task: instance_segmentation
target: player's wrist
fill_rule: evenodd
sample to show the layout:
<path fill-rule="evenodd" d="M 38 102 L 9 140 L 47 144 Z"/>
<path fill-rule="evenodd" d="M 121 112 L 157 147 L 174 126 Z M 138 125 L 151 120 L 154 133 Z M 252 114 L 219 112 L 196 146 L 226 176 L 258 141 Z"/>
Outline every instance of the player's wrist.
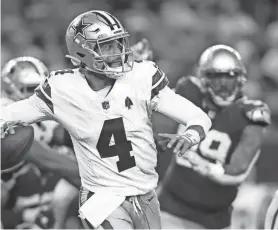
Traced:
<path fill-rule="evenodd" d="M 193 129 L 188 129 L 181 135 L 182 137 L 183 138 L 189 141 L 190 141 L 192 146 L 197 144 L 199 143 L 201 139 L 199 134 L 198 131 L 197 131 Z"/>

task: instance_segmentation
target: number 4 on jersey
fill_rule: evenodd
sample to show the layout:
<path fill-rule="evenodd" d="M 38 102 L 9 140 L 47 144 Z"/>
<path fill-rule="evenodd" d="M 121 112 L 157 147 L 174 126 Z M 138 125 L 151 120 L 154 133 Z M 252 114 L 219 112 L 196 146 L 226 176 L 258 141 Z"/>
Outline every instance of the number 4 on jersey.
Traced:
<path fill-rule="evenodd" d="M 118 156 L 119 157 L 119 161 L 117 163 L 117 167 L 119 172 L 121 172 L 136 166 L 135 157 L 130 155 L 130 151 L 132 151 L 132 146 L 130 141 L 128 141 L 126 135 L 123 120 L 122 118 L 117 118 L 115 119 L 105 120 L 98 142 L 96 147 L 100 154 L 101 158 L 106 158 Z M 115 145 L 110 145 L 110 143 L 112 136 L 114 136 Z"/>

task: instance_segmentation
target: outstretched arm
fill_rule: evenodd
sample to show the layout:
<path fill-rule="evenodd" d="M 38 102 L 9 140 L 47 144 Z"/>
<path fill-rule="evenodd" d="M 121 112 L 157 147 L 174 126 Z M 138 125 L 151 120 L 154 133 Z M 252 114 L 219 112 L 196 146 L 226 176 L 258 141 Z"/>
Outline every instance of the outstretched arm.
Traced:
<path fill-rule="evenodd" d="M 183 155 L 187 149 L 203 140 L 211 126 L 211 121 L 209 117 L 201 109 L 185 98 L 184 98 L 172 91 L 169 87 L 165 86 L 162 90 L 160 90 L 159 94 L 152 99 L 153 108 L 157 111 L 177 121 L 177 122 L 186 126 L 185 132 L 180 135 L 178 134 L 162 134 L 160 135 L 171 140 L 166 147 L 170 148 L 176 143 L 177 143 L 174 150 L 174 153 L 178 153 L 179 155 Z"/>
<path fill-rule="evenodd" d="M 4 122 L 9 121 L 21 121 L 30 124 L 43 120 L 53 119 L 52 116 L 52 112 L 47 106 L 44 101 L 43 101 L 36 95 L 34 95 L 30 97 L 30 98 L 16 102 L 13 103 L 7 106 L 1 108 L 1 113 L 0 117 Z"/>
<path fill-rule="evenodd" d="M 246 116 L 246 120 L 249 124 L 245 128 L 241 136 L 238 144 L 231 155 L 231 159 L 227 163 L 222 166 L 218 164 L 210 164 L 207 171 L 202 169 L 197 166 L 196 171 L 198 171 L 202 174 L 207 175 L 211 179 L 219 183 L 224 184 L 233 185 L 237 185 L 243 182 L 248 176 L 253 167 L 259 158 L 261 145 L 263 140 L 265 128 L 270 124 L 271 120 L 271 116 L 270 111 L 267 105 L 260 101 L 252 101 L 244 100 L 242 105 L 243 107 L 243 111 Z M 219 169 L 222 167 L 222 170 Z"/>
<path fill-rule="evenodd" d="M 211 127 L 211 121 L 207 114 L 189 100 L 177 94 L 167 86 L 162 90 L 161 90 L 158 96 L 159 100 L 156 106 L 155 105 L 155 110 L 175 120 L 179 123 L 184 125 L 188 127 L 195 126 L 200 126 L 204 130 L 203 134 L 205 135 Z"/>
<path fill-rule="evenodd" d="M 229 163 L 225 165 L 214 163 L 209 162 L 194 154 L 195 162 L 197 164 L 193 164 L 193 169 L 203 175 L 220 184 L 231 185 L 239 185 L 247 178 L 258 159 L 260 154 L 260 148 L 262 141 L 264 132 L 264 128 L 260 126 L 256 125 L 248 125 L 245 129 L 242 135 L 239 143 L 232 154 L 231 153 L 231 158 Z M 191 163 L 193 162 L 191 159 Z"/>
<path fill-rule="evenodd" d="M 243 133 L 239 144 L 232 155 L 231 159 L 229 164 L 224 167 L 227 174 L 239 179 L 241 182 L 246 179 L 259 157 L 260 153 L 260 149 L 262 142 L 264 134 L 265 129 L 263 127 L 255 125 L 250 125 L 245 128 Z"/>

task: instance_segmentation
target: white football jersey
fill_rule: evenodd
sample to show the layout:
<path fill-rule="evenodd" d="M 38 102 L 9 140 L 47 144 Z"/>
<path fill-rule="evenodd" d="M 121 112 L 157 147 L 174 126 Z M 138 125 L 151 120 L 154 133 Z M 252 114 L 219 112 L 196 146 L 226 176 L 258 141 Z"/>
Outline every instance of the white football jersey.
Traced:
<path fill-rule="evenodd" d="M 13 101 L 7 97 L 3 95 L 1 95 L 0 106 L 1 108 L 10 104 L 14 102 L 15 101 Z"/>
<path fill-rule="evenodd" d="M 95 192 L 104 188 L 106 189 L 110 188 L 115 193 L 128 196 L 133 195 L 143 194 L 155 188 L 157 184 L 158 176 L 155 170 L 157 162 L 157 152 L 153 137 L 151 121 L 151 99 L 162 89 L 168 84 L 167 78 L 153 62 L 143 62 L 139 63 L 135 63 L 133 70 L 122 77 L 116 80 L 112 88 L 105 88 L 97 92 L 92 90 L 88 84 L 85 78 L 78 69 L 53 72 L 45 83 L 40 86 L 36 91 L 37 96 L 43 100 L 51 110 L 51 116 L 65 127 L 70 132 L 79 166 L 80 173 L 83 187 Z"/>
<path fill-rule="evenodd" d="M 41 121 L 40 123 L 36 123 L 32 124 L 32 125 L 34 129 L 34 136 L 35 140 L 43 142 L 46 144 L 49 144 L 53 137 L 53 134 L 54 130 L 58 125 L 58 123 L 54 121 L 50 121 L 50 120 L 48 121 Z M 2 95 L 0 102 L 0 106 L 1 108 L 13 103 L 15 102 L 4 95 Z"/>
<path fill-rule="evenodd" d="M 204 136 L 211 126 L 211 121 L 203 111 L 188 100 L 178 95 L 167 86 L 168 80 L 164 73 L 152 62 L 148 61 L 134 63 L 133 70 L 116 80 L 113 85 L 97 91 L 91 89 L 85 77 L 78 69 L 55 71 L 36 90 L 34 95 L 27 99 L 12 104 L 4 108 L 0 117 L 5 121 L 12 121 L 21 120 L 30 124 L 44 120 L 55 120 L 68 130 L 72 140 L 79 166 L 82 185 L 89 190 L 95 192 L 107 189 L 117 194 L 127 196 L 144 194 L 155 188 L 157 184 L 158 176 L 155 170 L 157 159 L 157 153 L 153 137 L 151 118 L 152 110 L 157 111 L 193 129 L 197 127 L 199 137 Z"/>

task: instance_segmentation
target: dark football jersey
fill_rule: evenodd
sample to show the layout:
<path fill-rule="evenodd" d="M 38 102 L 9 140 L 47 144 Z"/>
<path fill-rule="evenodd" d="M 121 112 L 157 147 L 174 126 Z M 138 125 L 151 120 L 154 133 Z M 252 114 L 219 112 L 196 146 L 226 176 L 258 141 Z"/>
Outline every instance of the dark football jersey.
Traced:
<path fill-rule="evenodd" d="M 187 166 L 186 161 L 183 157 L 178 157 L 174 156 L 174 165 L 164 185 L 164 190 L 160 197 L 161 209 L 197 222 L 203 221 L 204 226 L 210 228 L 221 228 L 226 226 L 229 219 L 226 215 L 218 215 L 223 209 L 228 215 L 230 206 L 234 200 L 237 194 L 237 186 L 222 185 L 212 181 L 206 177 L 202 176 Z M 205 95 L 201 90 L 199 79 L 192 77 L 180 79 L 175 92 L 188 99 L 201 108 L 212 118 L 212 126 L 204 141 L 190 149 L 207 160 L 213 163 L 219 162 L 223 165 L 229 164 L 232 155 L 239 142 L 244 129 L 250 124 L 267 125 L 270 119 L 267 114 L 259 115 L 254 115 L 259 108 L 262 111 L 268 107 L 260 101 L 252 101 L 248 100 L 244 97 L 239 98 L 235 103 L 218 111 L 209 110 L 204 102 Z M 217 220 L 218 226 L 211 225 L 210 217 L 207 212 L 212 213 L 213 219 Z M 205 217 L 199 220 L 200 214 L 196 214 L 197 210 L 202 210 L 206 212 Z"/>

